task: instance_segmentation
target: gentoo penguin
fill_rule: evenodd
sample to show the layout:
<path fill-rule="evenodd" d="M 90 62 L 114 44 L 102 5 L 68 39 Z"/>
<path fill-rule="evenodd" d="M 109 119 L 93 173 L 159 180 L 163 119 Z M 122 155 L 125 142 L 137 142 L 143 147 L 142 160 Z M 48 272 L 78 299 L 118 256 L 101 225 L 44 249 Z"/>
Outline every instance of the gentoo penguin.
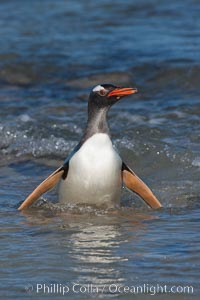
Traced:
<path fill-rule="evenodd" d="M 161 204 L 144 182 L 125 164 L 113 147 L 110 137 L 107 121 L 107 114 L 111 106 L 116 103 L 124 96 L 133 94 L 137 92 L 137 88 L 123 88 L 108 84 L 103 84 L 95 86 L 90 94 L 88 104 L 88 119 L 85 132 L 81 140 L 66 160 L 63 165 L 54 172 L 37 187 L 17 209 L 22 210 L 29 207 L 44 193 L 53 188 L 56 184 L 60 183 L 59 188 L 59 200 L 61 204 L 65 204 L 69 203 L 76 204 L 83 204 L 94 205 L 98 207 L 110 208 L 117 207 L 120 203 L 121 188 L 123 184 L 130 190 L 138 194 L 151 208 L 160 208 Z"/>

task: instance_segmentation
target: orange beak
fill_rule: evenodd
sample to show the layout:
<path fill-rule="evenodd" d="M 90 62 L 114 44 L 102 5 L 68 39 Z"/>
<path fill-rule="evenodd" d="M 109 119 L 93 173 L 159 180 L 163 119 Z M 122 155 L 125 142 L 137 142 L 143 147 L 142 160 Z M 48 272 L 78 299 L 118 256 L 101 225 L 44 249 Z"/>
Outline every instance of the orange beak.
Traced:
<path fill-rule="evenodd" d="M 106 96 L 111 97 L 113 96 L 120 97 L 128 95 L 137 93 L 138 89 L 137 91 L 137 88 L 117 88 L 113 90 Z"/>

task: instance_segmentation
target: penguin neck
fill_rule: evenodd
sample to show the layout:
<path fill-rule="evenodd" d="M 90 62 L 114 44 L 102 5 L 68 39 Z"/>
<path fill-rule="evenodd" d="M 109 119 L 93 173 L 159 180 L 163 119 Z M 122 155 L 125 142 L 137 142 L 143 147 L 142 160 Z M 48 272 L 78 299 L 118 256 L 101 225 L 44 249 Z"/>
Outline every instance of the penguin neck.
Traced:
<path fill-rule="evenodd" d="M 87 122 L 85 134 L 83 138 L 84 142 L 86 140 L 95 134 L 100 133 L 104 133 L 110 135 L 107 120 L 107 114 L 110 107 L 107 107 L 99 108 L 95 106 L 90 104 L 88 107 L 88 120 Z"/>

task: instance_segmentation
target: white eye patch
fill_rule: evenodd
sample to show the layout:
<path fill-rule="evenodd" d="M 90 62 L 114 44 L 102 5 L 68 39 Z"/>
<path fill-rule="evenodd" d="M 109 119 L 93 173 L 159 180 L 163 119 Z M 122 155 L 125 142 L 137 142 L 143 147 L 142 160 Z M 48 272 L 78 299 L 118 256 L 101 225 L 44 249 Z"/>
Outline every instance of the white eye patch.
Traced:
<path fill-rule="evenodd" d="M 95 92 L 100 92 L 101 90 L 105 90 L 104 87 L 100 86 L 102 85 L 96 85 L 98 86 L 94 87 L 92 91 Z"/>

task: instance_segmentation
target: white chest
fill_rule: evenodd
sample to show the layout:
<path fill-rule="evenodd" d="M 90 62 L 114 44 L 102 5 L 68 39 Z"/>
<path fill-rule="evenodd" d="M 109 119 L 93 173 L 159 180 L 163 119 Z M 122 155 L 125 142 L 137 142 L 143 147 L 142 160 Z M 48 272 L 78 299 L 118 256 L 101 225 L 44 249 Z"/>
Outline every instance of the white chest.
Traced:
<path fill-rule="evenodd" d="M 100 133 L 94 135 L 86 141 L 78 151 L 74 154 L 69 163 L 69 169 L 67 179 L 61 182 L 59 196 L 61 203 L 86 203 L 98 205 L 104 204 L 110 207 L 112 207 L 119 202 L 121 186 L 121 167 L 122 163 L 121 159 L 117 153 L 113 148 L 112 143 L 108 135 Z"/>

